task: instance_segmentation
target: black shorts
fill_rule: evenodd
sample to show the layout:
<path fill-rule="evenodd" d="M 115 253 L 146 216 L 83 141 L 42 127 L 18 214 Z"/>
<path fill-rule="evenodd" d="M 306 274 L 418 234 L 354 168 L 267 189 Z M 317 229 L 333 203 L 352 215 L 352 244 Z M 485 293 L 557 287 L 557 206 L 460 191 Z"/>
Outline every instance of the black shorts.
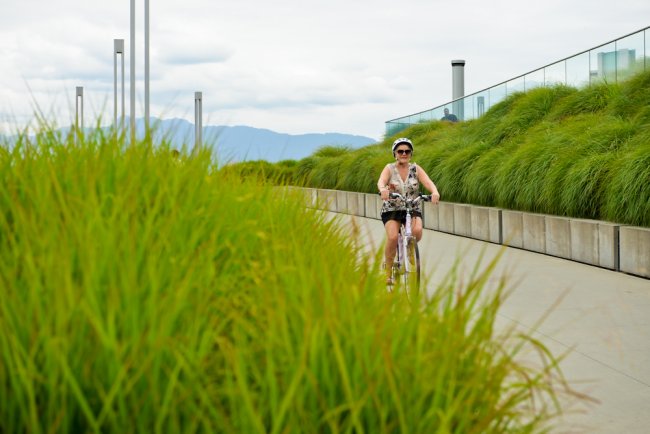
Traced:
<path fill-rule="evenodd" d="M 398 221 L 404 225 L 406 221 L 406 210 L 398 210 L 396 211 L 388 211 L 381 214 L 381 218 L 384 225 L 390 220 Z M 415 211 L 411 211 L 411 217 L 422 217 L 421 212 Z"/>

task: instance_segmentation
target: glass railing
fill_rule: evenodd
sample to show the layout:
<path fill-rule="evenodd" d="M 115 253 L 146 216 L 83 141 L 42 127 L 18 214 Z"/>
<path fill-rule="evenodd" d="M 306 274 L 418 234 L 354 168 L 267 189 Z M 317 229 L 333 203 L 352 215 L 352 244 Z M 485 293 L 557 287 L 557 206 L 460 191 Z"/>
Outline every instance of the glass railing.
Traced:
<path fill-rule="evenodd" d="M 515 92 L 525 92 L 533 88 L 561 84 L 578 88 L 604 81 L 613 82 L 624 80 L 636 73 L 650 69 L 650 26 L 646 28 L 551 64 L 477 92 L 424 111 L 395 119 L 386 122 L 386 136 L 391 136 L 412 125 L 442 118 L 446 108 L 460 120 L 468 120 L 478 118 L 493 106 Z"/>

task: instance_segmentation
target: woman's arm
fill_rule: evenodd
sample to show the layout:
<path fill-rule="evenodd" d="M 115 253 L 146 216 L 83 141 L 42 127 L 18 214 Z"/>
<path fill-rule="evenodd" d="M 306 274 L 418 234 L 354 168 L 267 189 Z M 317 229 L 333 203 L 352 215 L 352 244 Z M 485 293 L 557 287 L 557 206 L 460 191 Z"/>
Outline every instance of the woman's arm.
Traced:
<path fill-rule="evenodd" d="M 433 182 L 429 177 L 423 168 L 418 165 L 417 168 L 417 174 L 419 182 L 431 193 L 432 198 L 431 203 L 438 203 L 440 196 L 439 192 L 438 192 L 437 188 Z"/>
<path fill-rule="evenodd" d="M 377 183 L 377 187 L 381 195 L 381 199 L 385 201 L 389 199 L 389 190 L 388 185 L 391 175 L 391 171 L 389 165 L 386 165 L 381 174 Z"/>

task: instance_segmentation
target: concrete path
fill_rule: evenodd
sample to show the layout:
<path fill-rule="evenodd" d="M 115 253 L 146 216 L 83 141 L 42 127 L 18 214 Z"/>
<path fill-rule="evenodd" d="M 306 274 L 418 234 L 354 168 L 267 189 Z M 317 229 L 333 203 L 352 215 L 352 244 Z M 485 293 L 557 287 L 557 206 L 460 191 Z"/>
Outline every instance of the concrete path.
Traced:
<path fill-rule="evenodd" d="M 562 370 L 573 388 L 598 400 L 598 404 L 581 404 L 565 417 L 555 432 L 570 433 L 612 433 L 641 434 L 650 433 L 650 280 L 540 254 L 432 231 L 425 230 L 423 239 L 419 245 L 423 266 L 429 279 L 428 289 L 434 288 L 458 261 L 461 278 L 469 274 L 482 255 L 484 264 L 503 250 L 503 254 L 493 278 L 495 283 L 502 275 L 507 278 L 508 288 L 514 290 L 500 311 L 500 319 L 503 325 L 514 325 L 528 331 L 544 342 L 555 356 L 569 352 L 561 364 Z M 338 218 L 345 226 L 353 221 L 359 226 L 363 245 L 372 253 L 376 253 L 384 239 L 383 225 L 377 220 L 330 213 L 329 217 Z M 547 315 L 541 325 L 536 325 L 543 315 Z"/>

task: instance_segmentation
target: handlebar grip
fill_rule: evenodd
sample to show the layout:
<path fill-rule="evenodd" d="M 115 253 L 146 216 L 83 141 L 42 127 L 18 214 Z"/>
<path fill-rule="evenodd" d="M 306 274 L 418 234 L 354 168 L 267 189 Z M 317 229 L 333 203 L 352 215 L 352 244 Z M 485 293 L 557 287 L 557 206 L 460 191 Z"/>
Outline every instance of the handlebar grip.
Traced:
<path fill-rule="evenodd" d="M 389 195 L 389 199 L 398 199 L 402 196 L 400 194 L 392 192 L 390 192 Z M 377 193 L 377 194 L 381 196 L 381 192 Z"/>
<path fill-rule="evenodd" d="M 421 200 L 425 201 L 426 202 L 430 202 L 431 200 L 431 195 L 421 195 Z"/>

